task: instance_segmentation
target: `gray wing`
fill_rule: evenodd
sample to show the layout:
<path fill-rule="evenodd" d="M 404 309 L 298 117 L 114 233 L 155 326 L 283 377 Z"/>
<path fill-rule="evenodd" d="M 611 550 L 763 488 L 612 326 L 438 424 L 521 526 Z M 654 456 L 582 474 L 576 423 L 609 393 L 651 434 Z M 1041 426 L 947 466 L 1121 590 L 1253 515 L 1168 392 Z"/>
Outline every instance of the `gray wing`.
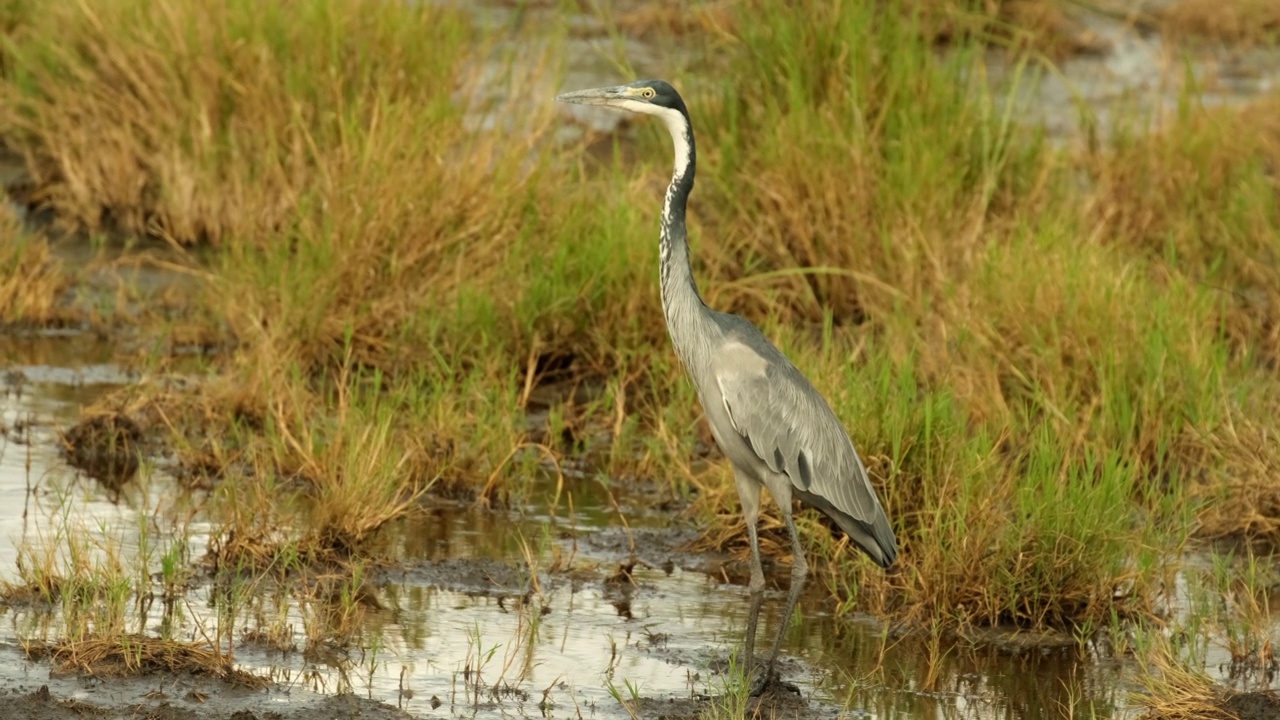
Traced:
<path fill-rule="evenodd" d="M 828 514 L 867 554 L 884 567 L 891 565 L 898 555 L 893 531 L 849 436 L 830 406 L 796 367 L 771 345 L 751 347 L 741 340 L 731 339 L 717 354 L 712 368 L 733 428 L 771 471 L 787 476 L 800 499 Z"/>

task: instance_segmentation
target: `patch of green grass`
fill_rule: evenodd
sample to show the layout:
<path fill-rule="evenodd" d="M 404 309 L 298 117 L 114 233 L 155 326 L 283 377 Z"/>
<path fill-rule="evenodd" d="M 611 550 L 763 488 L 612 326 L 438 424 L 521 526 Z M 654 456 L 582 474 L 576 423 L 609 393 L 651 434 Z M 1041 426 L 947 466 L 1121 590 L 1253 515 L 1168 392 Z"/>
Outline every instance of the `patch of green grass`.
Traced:
<path fill-rule="evenodd" d="M 424 493 L 456 468 L 451 438 L 424 437 L 419 429 L 446 408 L 430 403 L 418 385 L 403 382 L 386 388 L 382 376 L 356 377 L 347 365 L 332 386 L 321 392 L 310 392 L 297 370 L 279 381 L 282 395 L 259 415 L 247 411 L 217 443 L 202 437 L 213 466 L 227 469 L 214 491 L 213 515 L 221 525 L 216 565 L 232 572 L 273 569 L 284 574 L 310 564 L 344 563 L 360 556 L 384 557 L 377 532 L 388 523 L 414 514 Z"/>

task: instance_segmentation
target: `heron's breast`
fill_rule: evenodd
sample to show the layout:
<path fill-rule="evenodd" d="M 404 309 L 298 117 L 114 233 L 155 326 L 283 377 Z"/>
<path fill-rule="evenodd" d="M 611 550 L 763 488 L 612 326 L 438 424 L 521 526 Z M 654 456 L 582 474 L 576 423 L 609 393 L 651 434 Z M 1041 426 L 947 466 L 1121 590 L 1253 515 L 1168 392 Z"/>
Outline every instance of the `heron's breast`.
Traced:
<path fill-rule="evenodd" d="M 699 395 L 707 421 L 717 445 L 734 466 L 754 479 L 762 482 L 767 469 L 748 442 L 734 427 L 733 423 L 726 410 L 722 396 L 716 384 L 712 382 L 707 390 L 699 389 Z"/>

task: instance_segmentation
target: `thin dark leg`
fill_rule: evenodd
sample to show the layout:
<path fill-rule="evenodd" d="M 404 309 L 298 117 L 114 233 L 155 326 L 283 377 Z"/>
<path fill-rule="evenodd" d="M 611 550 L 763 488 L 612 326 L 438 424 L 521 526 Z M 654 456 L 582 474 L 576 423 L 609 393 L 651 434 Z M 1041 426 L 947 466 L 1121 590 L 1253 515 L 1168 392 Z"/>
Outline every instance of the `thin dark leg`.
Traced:
<path fill-rule="evenodd" d="M 796 526 L 788 507 L 784 508 L 783 513 L 793 546 L 793 563 L 791 585 L 788 598 L 766 666 L 762 688 L 775 680 L 775 662 L 790 619 L 804 586 L 807 574 L 807 564 Z"/>
<path fill-rule="evenodd" d="M 764 580 L 755 517 L 748 517 L 747 524 L 751 553 L 750 603 L 745 644 L 745 654 L 744 677 L 749 678 L 754 667 L 754 645 L 757 632 L 757 622 L 763 599 Z"/>

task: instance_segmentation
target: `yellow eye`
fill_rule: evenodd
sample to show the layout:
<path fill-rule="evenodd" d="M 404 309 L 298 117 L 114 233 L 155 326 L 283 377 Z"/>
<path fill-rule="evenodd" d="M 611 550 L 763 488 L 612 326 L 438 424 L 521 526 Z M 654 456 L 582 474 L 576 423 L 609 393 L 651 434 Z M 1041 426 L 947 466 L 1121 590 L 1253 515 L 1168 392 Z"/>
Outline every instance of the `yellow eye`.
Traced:
<path fill-rule="evenodd" d="M 651 99 L 655 97 L 656 91 L 652 88 L 643 88 L 641 91 L 641 96 L 646 99 Z"/>

